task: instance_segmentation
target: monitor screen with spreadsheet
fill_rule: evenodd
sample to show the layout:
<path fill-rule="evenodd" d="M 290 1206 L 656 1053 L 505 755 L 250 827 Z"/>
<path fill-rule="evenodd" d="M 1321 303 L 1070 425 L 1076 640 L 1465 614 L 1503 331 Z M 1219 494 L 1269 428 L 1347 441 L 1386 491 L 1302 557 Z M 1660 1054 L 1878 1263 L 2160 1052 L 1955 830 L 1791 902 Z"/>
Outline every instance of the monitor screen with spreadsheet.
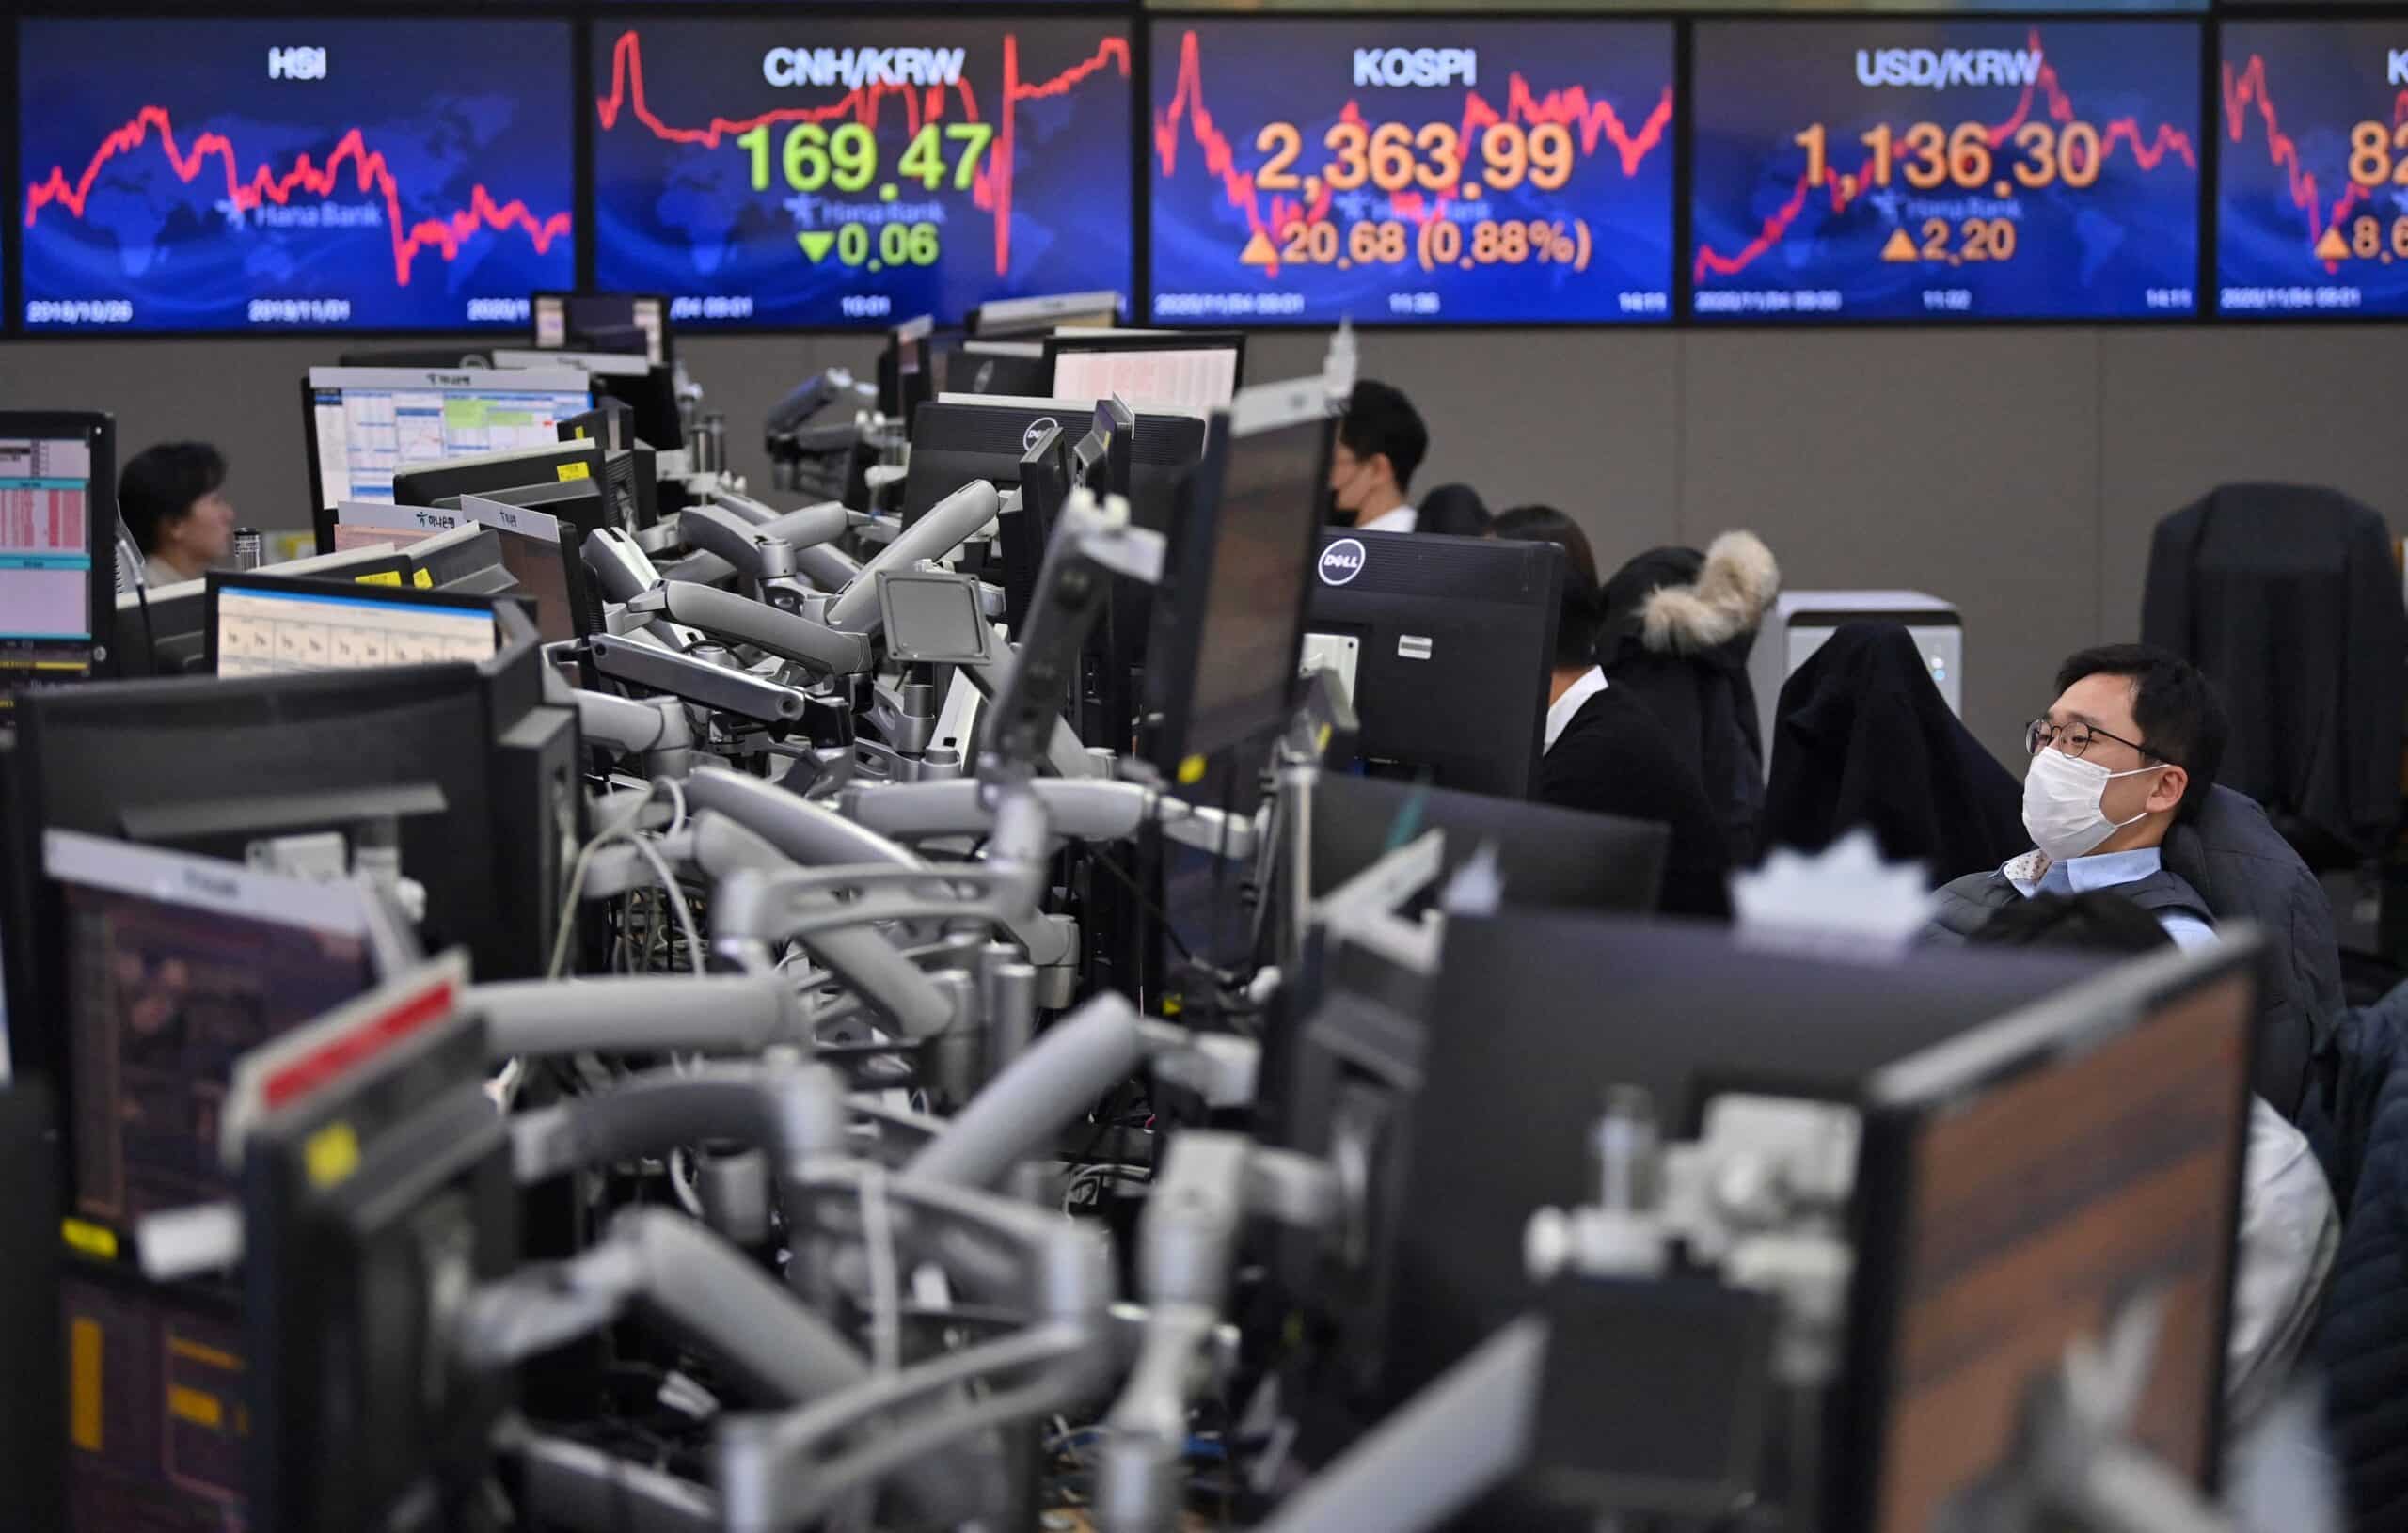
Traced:
<path fill-rule="evenodd" d="M 496 649 L 492 600 L 407 588 L 213 572 L 210 578 L 208 637 L 212 668 L 221 677 L 241 677 L 490 659 Z"/>
<path fill-rule="evenodd" d="M 14 694 L 25 687 L 83 680 L 91 675 L 99 640 L 96 615 L 109 611 L 115 584 L 114 433 L 106 414 L 0 412 L 0 721 L 8 718 Z"/>
<path fill-rule="evenodd" d="M 556 442 L 559 422 L 588 411 L 594 405 L 588 374 L 567 368 L 459 371 L 361 368 L 312 368 L 304 383 L 314 509 L 349 500 L 390 501 L 394 471 L 400 466 Z"/>
<path fill-rule="evenodd" d="M 1241 381 L 1244 340 L 1240 334 L 1105 331 L 1060 331 L 1047 339 L 1044 352 L 1053 397 L 1078 400 L 1121 397 L 1136 409 L 1205 414 L 1228 405 Z"/>

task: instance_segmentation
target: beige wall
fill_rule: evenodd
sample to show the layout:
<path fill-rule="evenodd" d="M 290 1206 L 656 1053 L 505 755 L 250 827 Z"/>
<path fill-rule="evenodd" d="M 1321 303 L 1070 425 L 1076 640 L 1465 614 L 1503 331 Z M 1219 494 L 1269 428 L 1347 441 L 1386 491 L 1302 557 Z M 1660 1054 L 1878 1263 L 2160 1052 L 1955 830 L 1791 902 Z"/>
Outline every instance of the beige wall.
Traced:
<path fill-rule="evenodd" d="M 1362 338 L 1363 371 L 1406 388 L 1432 421 L 1434 448 L 1420 482 L 1469 482 L 1496 507 L 1544 499 L 1582 519 L 1607 569 L 1648 546 L 1750 526 L 1770 542 L 1793 586 L 1908 585 L 1955 599 L 1966 612 L 1968 719 L 1992 750 L 2008 750 L 2019 721 L 2042 703 L 2056 659 L 2080 643 L 2134 636 L 2149 529 L 2157 517 L 2221 482 L 2253 477 L 2331 482 L 2408 524 L 2408 444 L 2387 368 L 2408 356 L 2408 335 L 2395 329 L 2194 327 L 2096 330 L 1372 333 Z M 18 342 L 0 344 L 0 405 L 115 409 L 125 451 L 171 435 L 216 440 L 235 465 L 231 490 L 247 521 L 268 528 L 307 526 L 309 507 L 298 389 L 302 371 L 341 349 L 329 340 Z M 873 343 L 854 338 L 687 338 L 681 354 L 729 422 L 736 466 L 767 483 L 757 428 L 765 408 L 791 384 L 825 365 L 869 366 Z M 1266 334 L 1254 340 L 1247 371 L 1258 379 L 1318 371 L 1323 337 Z"/>

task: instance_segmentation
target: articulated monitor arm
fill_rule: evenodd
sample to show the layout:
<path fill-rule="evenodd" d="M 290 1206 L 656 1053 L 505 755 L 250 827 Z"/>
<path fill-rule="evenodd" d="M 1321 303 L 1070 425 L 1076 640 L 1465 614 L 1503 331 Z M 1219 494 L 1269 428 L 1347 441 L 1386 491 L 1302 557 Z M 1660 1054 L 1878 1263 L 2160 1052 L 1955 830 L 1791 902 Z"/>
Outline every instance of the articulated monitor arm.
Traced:
<path fill-rule="evenodd" d="M 907 528 L 863 568 L 828 607 L 828 625 L 847 633 L 866 636 L 874 634 L 882 626 L 882 612 L 876 576 L 882 571 L 904 571 L 924 561 L 942 559 L 996 517 L 1001 511 L 1001 495 L 991 482 L 974 481 L 953 493 Z"/>
<path fill-rule="evenodd" d="M 788 567 L 773 567 L 765 557 L 764 542 L 775 540 L 786 543 L 794 552 L 839 538 L 847 529 L 848 519 L 843 504 L 832 501 L 808 506 L 759 525 L 718 505 L 689 506 L 680 516 L 680 531 L 687 543 L 726 562 L 737 575 L 754 582 L 792 573 Z M 792 566 L 793 559 L 782 561 Z"/>
<path fill-rule="evenodd" d="M 870 672 L 876 664 L 873 647 L 866 635 L 846 632 L 709 586 L 670 579 L 626 603 L 630 612 L 668 616 L 672 621 L 763 651 L 826 674 L 853 674 Z"/>
<path fill-rule="evenodd" d="M 750 1056 L 774 1046 L 811 1047 L 808 1013 L 794 986 L 782 975 L 757 976 L 610 976 L 588 980 L 503 982 L 474 987 L 469 1003 L 484 1012 L 493 1060 L 582 1053 L 693 1052 Z"/>
<path fill-rule="evenodd" d="M 645 643 L 599 633 L 586 640 L 586 650 L 600 674 L 650 691 L 665 693 L 692 703 L 768 725 L 791 726 L 800 722 L 805 711 L 805 696 L 798 690 L 754 675 Z"/>
<path fill-rule="evenodd" d="M 692 766 L 698 740 L 681 703 L 665 698 L 638 702 L 579 688 L 572 692 L 583 739 L 641 759 L 647 776 L 681 776 Z"/>
<path fill-rule="evenodd" d="M 715 1493 L 579 1442 L 531 1433 L 514 1446 L 526 1509 L 543 1526 L 570 1529 L 575 1533 L 718 1533 L 723 1523 Z"/>
<path fill-rule="evenodd" d="M 1058 836 L 1087 843 L 1126 840 L 1149 822 L 1160 824 L 1170 838 L 1199 849 L 1224 854 L 1232 861 L 1251 861 L 1258 841 L 1257 820 L 1191 804 L 1139 782 L 1099 777 L 1054 778 L 1032 779 L 1023 785 L 1045 809 L 1049 829 Z M 958 779 L 907 783 L 850 784 L 842 794 L 846 816 L 865 829 L 905 842 L 939 836 L 978 834 L 990 830 L 993 817 L 983 783 Z"/>
<path fill-rule="evenodd" d="M 759 1065 L 712 1064 L 694 1069 L 668 1067 L 633 1075 L 609 1090 L 516 1116 L 511 1123 L 515 1177 L 527 1186 L 576 1170 L 664 1153 L 674 1146 L 706 1141 L 731 1141 L 769 1150 L 781 1181 L 791 1181 L 813 1157 L 843 1154 L 848 1138 L 842 1079 L 828 1067 L 774 1060 Z"/>
<path fill-rule="evenodd" d="M 970 1436 L 1041 1414 L 1092 1391 L 1109 1373 L 1115 1351 L 1111 1309 L 1115 1295 L 1108 1243 L 1101 1233 L 1022 1203 L 961 1188 L 925 1185 L 867 1166 L 821 1170 L 817 1179 L 850 1203 L 871 1195 L 891 1202 L 898 1246 L 937 1256 L 964 1251 L 991 1254 L 997 1244 L 1022 1256 L 997 1270 L 1030 1315 L 1028 1326 L 1009 1335 L 885 1374 L 836 1397 L 777 1414 L 738 1414 L 721 1422 L 716 1453 L 722 1505 L 730 1533 L 783 1533 L 808 1524 L 844 1497 Z M 905 1490 L 920 1488 L 943 1471 L 933 1462 L 901 1481 Z M 986 1387 L 974 1400 L 959 1397 L 974 1383 Z"/>
<path fill-rule="evenodd" d="M 1244 1216 L 1259 1212 L 1294 1226 L 1325 1231 L 1337 1225 L 1343 1202 L 1337 1172 L 1323 1162 L 1225 1133 L 1191 1130 L 1174 1139 L 1149 1199 L 1139 1230 L 1138 1274 L 1147 1311 L 1139 1359 L 1109 1414 L 1097 1488 L 1098 1515 L 1104 1533 L 1169 1533 L 1180 1507 L 1191 1387 L 1219 1324 Z"/>

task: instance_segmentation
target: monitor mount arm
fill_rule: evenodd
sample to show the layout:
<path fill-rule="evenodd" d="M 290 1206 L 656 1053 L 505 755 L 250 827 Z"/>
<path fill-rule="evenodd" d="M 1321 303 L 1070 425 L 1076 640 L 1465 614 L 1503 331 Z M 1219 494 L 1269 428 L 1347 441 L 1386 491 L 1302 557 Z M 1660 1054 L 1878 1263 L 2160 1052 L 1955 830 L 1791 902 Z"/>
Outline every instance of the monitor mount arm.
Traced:
<path fill-rule="evenodd" d="M 867 673 L 875 667 L 874 649 L 867 635 L 839 631 L 833 627 L 716 588 L 670 579 L 626 602 L 629 613 L 666 618 L 727 641 L 744 644 L 828 676 Z"/>
<path fill-rule="evenodd" d="M 1010 1334 L 889 1372 L 833 1397 L 782 1413 L 737 1414 L 721 1422 L 714 1457 L 728 1533 L 785 1533 L 809 1524 L 844 1497 L 973 1435 L 1029 1419 L 1088 1394 L 1108 1377 L 1114 1357 L 1113 1279 L 1107 1241 L 1100 1233 L 1024 1203 L 960 1187 L 930 1184 L 853 1162 L 816 1170 L 813 1180 L 823 1194 L 803 1214 L 823 1237 L 850 1238 L 862 1232 L 872 1198 L 885 1210 L 902 1271 L 934 1259 L 969 1292 L 998 1294 L 1026 1316 L 1026 1323 Z M 946 1471 L 931 1462 L 903 1479 L 900 1490 L 922 1490 Z M 974 1383 L 986 1387 L 974 1400 L 960 1396 Z"/>
<path fill-rule="evenodd" d="M 665 693 L 690 703 L 784 732 L 800 723 L 807 708 L 803 692 L 749 673 L 654 645 L 599 633 L 585 640 L 585 653 L 601 675 L 651 692 Z"/>
<path fill-rule="evenodd" d="M 877 577 L 882 571 L 907 571 L 919 562 L 944 558 L 1000 514 L 1001 494 L 991 482 L 974 480 L 934 506 L 872 559 L 828 606 L 827 624 L 842 632 L 867 637 L 878 632 L 883 621 Z"/>
<path fill-rule="evenodd" d="M 1037 778 L 1023 784 L 1045 808 L 1050 830 L 1056 835 L 1083 842 L 1111 842 L 1132 838 L 1149 823 L 1158 824 L 1171 840 L 1241 862 L 1252 861 L 1258 843 L 1257 819 L 1189 804 L 1145 783 L 1107 778 Z M 863 827 L 900 841 L 984 833 L 992 827 L 983 784 L 967 779 L 889 784 L 849 784 L 839 797 L 847 817 Z"/>
<path fill-rule="evenodd" d="M 1258 1213 L 1307 1230 L 1330 1232 L 1340 1223 L 1342 1197 L 1338 1173 L 1323 1162 L 1221 1132 L 1187 1130 L 1174 1139 L 1147 1203 L 1139 1229 L 1138 1278 L 1147 1308 L 1138 1359 L 1105 1420 L 1106 1430 L 1096 1491 L 1098 1522 L 1105 1533 L 1173 1533 L 1182 1500 L 1182 1457 L 1188 1434 L 1190 1387 L 1217 1335 L 1244 1217 Z"/>
<path fill-rule="evenodd" d="M 691 768 L 699 743 L 691 721 L 681 703 L 668 699 L 636 701 L 576 687 L 572 693 L 583 739 L 637 758 L 646 776 L 680 777 Z"/>
<path fill-rule="evenodd" d="M 1122 997 L 1107 992 L 1089 1001 L 1058 1021 L 1002 1071 L 908 1162 L 912 1178 L 970 1187 L 997 1187 L 1018 1163 L 1037 1154 L 1111 1089 L 1150 1062 L 1157 1073 L 1198 1092 L 1214 1107 L 1244 1106 L 1254 1096 L 1259 1047 L 1231 1035 L 1208 1035 L 1144 1018 Z"/>

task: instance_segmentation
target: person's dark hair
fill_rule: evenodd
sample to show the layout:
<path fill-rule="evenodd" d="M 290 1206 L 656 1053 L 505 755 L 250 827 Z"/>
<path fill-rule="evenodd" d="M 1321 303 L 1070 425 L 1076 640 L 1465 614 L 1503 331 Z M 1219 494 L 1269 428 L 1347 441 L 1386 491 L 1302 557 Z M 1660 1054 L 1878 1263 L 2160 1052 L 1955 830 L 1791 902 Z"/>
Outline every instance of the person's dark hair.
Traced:
<path fill-rule="evenodd" d="M 2141 955 L 2174 943 L 2156 917 L 2128 898 L 2103 890 L 2067 895 L 2044 893 L 2003 907 L 1969 936 L 1969 943 L 1998 946 L 2067 947 Z"/>
<path fill-rule="evenodd" d="M 2194 665 L 2171 652 L 2143 644 L 2119 644 L 2088 648 L 2070 656 L 2058 671 L 2057 690 L 2060 694 L 2086 677 L 2102 674 L 2125 678 L 2131 684 L 2133 715 L 2145 754 L 2185 767 L 2190 782 L 2176 818 L 2186 822 L 2201 812 L 2216 781 L 2227 739 L 2229 722 L 2214 686 Z"/>
<path fill-rule="evenodd" d="M 1429 435 L 1423 419 L 1403 393 L 1388 385 L 1369 379 L 1356 382 L 1338 428 L 1339 438 L 1359 461 L 1386 454 L 1400 490 L 1406 490 L 1428 451 Z"/>
<path fill-rule="evenodd" d="M 1476 537 L 1486 534 L 1493 519 L 1478 493 L 1466 484 L 1451 483 L 1435 487 L 1418 498 L 1417 531 L 1435 534 Z"/>
<path fill-rule="evenodd" d="M 1491 524 L 1490 533 L 1497 538 L 1551 543 L 1564 551 L 1564 571 L 1554 662 L 1560 669 L 1592 664 L 1604 613 L 1593 554 L 1584 532 L 1568 515 L 1551 506 L 1529 505 L 1499 513 Z"/>
<path fill-rule="evenodd" d="M 118 489 L 120 515 L 144 554 L 156 553 L 164 528 L 188 514 L 194 503 L 224 485 L 228 467 L 224 456 L 211 444 L 188 441 L 155 444 L 126 462 L 119 471 Z"/>

